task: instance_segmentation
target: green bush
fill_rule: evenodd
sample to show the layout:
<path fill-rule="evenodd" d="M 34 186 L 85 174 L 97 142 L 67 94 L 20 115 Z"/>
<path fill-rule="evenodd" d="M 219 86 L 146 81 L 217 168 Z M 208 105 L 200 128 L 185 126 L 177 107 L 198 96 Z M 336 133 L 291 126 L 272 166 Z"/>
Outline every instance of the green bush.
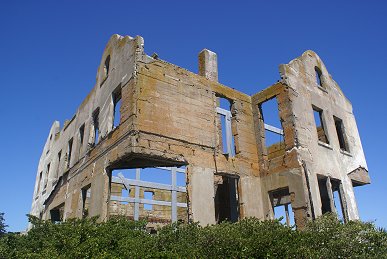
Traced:
<path fill-rule="evenodd" d="M 262 221 L 252 218 L 242 220 L 236 223 L 225 222 L 217 225 L 202 227 L 197 223 L 188 224 L 176 223 L 164 227 L 158 230 L 157 234 L 150 234 L 146 228 L 146 221 L 133 222 L 121 217 L 113 218 L 103 223 L 97 223 L 96 219 L 70 220 L 59 224 L 55 224 L 47 221 L 41 221 L 34 217 L 29 218 L 34 227 L 25 235 L 8 233 L 0 238 L 0 258 L 156 258 L 302 258 L 387 258 L 387 232 L 382 229 L 377 229 L 372 223 L 352 222 L 343 225 L 334 215 L 328 215 L 308 224 L 304 231 L 298 231 L 283 225 L 278 221 Z"/>
<path fill-rule="evenodd" d="M 6 233 L 6 228 L 8 227 L 5 223 L 4 217 L 4 213 L 0 213 L 0 237 Z"/>

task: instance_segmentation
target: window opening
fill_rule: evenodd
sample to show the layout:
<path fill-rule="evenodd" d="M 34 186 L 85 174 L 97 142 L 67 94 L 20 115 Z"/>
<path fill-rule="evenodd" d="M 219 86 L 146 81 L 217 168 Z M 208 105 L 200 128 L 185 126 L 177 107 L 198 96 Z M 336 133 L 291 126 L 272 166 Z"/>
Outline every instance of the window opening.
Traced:
<path fill-rule="evenodd" d="M 344 220 L 343 216 L 342 205 L 340 199 L 340 195 L 338 190 L 335 190 L 333 193 L 334 202 L 336 210 L 337 215 L 339 219 L 343 221 Z"/>
<path fill-rule="evenodd" d="M 149 167 L 151 168 L 142 168 L 141 173 L 141 180 L 149 182 L 153 182 L 158 183 L 172 185 L 172 177 L 169 172 L 160 168 L 155 167 L 155 168 Z"/>
<path fill-rule="evenodd" d="M 316 83 L 320 86 L 322 87 L 323 86 L 322 83 L 322 74 L 321 70 L 317 67 L 315 67 L 315 71 Z"/>
<path fill-rule="evenodd" d="M 276 96 L 273 98 L 268 100 L 264 102 L 259 105 L 260 112 L 264 123 L 265 133 L 265 145 L 269 148 L 268 153 L 271 153 L 270 147 L 276 148 L 275 146 L 279 147 L 284 146 L 283 141 L 284 143 L 284 135 L 281 121 L 280 120 L 278 105 Z"/>
<path fill-rule="evenodd" d="M 176 173 L 176 179 L 177 177 L 176 182 L 177 186 L 186 186 L 186 174 L 184 172 L 178 171 Z"/>
<path fill-rule="evenodd" d="M 144 191 L 144 199 L 149 200 L 153 200 L 154 192 L 150 191 Z M 153 210 L 153 208 L 152 204 L 144 204 L 144 209 L 147 210 Z"/>
<path fill-rule="evenodd" d="M 124 188 L 121 189 L 121 197 L 125 197 L 123 198 L 129 197 L 130 191 L 131 190 L 126 189 L 125 185 Z M 126 201 L 121 201 L 121 204 L 128 204 L 128 202 Z"/>
<path fill-rule="evenodd" d="M 109 74 L 110 64 L 110 56 L 109 54 L 105 60 L 104 65 L 104 72 L 106 76 L 106 78 Z"/>
<path fill-rule="evenodd" d="M 82 124 L 82 125 L 79 129 L 80 145 L 80 150 L 81 150 L 83 142 L 84 142 L 84 136 L 85 124 Z"/>
<path fill-rule="evenodd" d="M 135 220 L 146 218 L 150 222 L 174 222 L 178 220 L 187 221 L 187 207 L 186 186 L 180 186 L 178 178 L 184 178 L 179 175 L 181 174 L 185 176 L 185 167 L 149 167 L 145 168 L 119 169 L 112 170 L 112 177 L 110 189 L 111 193 L 109 209 L 111 215 L 124 215 Z"/>
<path fill-rule="evenodd" d="M 343 188 L 342 183 L 341 181 L 333 179 L 331 179 L 333 196 L 333 201 L 336 211 L 338 218 L 344 222 L 348 221 L 347 209 L 345 204 L 345 200 Z"/>
<path fill-rule="evenodd" d="M 232 117 L 231 110 L 231 104 L 230 100 L 221 97 L 217 97 L 218 101 L 217 113 L 219 118 L 219 126 L 218 131 L 221 149 L 224 155 L 235 156 L 235 143 L 234 136 L 232 131 L 231 122 Z"/>
<path fill-rule="evenodd" d="M 93 127 L 94 135 L 93 144 L 94 146 L 98 144 L 99 138 L 99 110 L 98 108 L 95 112 L 94 110 L 93 117 Z"/>
<path fill-rule="evenodd" d="M 60 169 L 61 155 L 62 151 L 59 151 L 57 156 L 58 158 L 58 163 L 55 177 L 56 179 L 60 173 Z"/>
<path fill-rule="evenodd" d="M 292 208 L 291 203 L 287 204 L 286 204 L 274 207 L 274 215 L 277 220 L 282 219 L 279 221 L 283 224 L 285 224 L 290 227 L 291 227 L 295 225 L 294 218 L 294 214 Z"/>
<path fill-rule="evenodd" d="M 339 219 L 346 222 L 348 218 L 347 213 L 347 209 L 345 206 L 342 185 L 341 181 L 333 179 L 327 177 L 319 176 L 318 182 L 319 184 L 320 196 L 322 205 L 321 209 L 323 214 L 329 212 L 336 213 Z"/>
<path fill-rule="evenodd" d="M 68 142 L 68 155 L 67 168 L 71 168 L 70 167 L 72 152 L 73 138 L 71 138 Z"/>
<path fill-rule="evenodd" d="M 313 113 L 316 127 L 318 138 L 318 140 L 324 143 L 329 144 L 329 141 L 326 132 L 326 130 L 323 119 L 323 110 L 313 106 Z"/>
<path fill-rule="evenodd" d="M 52 222 L 55 223 L 63 222 L 64 216 L 64 203 L 51 210 L 50 211 L 50 217 Z"/>
<path fill-rule="evenodd" d="M 223 109 L 228 110 L 230 111 L 231 109 L 231 104 L 230 100 L 227 99 L 222 97 L 218 97 L 219 101 L 219 107 Z"/>
<path fill-rule="evenodd" d="M 320 193 L 321 204 L 321 208 L 322 214 L 324 214 L 330 212 L 334 212 L 334 207 L 333 209 L 331 199 L 331 194 L 332 190 L 331 189 L 331 185 L 329 181 L 328 183 L 328 178 L 324 178 L 326 177 L 322 178 L 319 178 L 318 181 Z"/>
<path fill-rule="evenodd" d="M 87 187 L 82 188 L 82 218 L 85 218 L 89 216 L 90 199 L 91 197 L 91 185 L 85 186 Z"/>
<path fill-rule="evenodd" d="M 121 98 L 121 89 L 118 89 L 120 90 L 113 94 L 112 98 L 113 98 L 114 107 L 114 111 L 113 118 L 114 116 L 113 123 L 113 128 L 119 126 L 120 122 L 120 116 Z"/>
<path fill-rule="evenodd" d="M 346 139 L 343 122 L 342 120 L 334 116 L 334 119 L 336 131 L 338 137 L 340 149 L 341 149 L 345 151 L 349 151 L 348 146 Z"/>
<path fill-rule="evenodd" d="M 50 151 L 52 137 L 52 133 L 49 138 L 48 148 L 46 153 L 47 155 Z"/>
<path fill-rule="evenodd" d="M 295 226 L 294 215 L 292 208 L 291 203 L 290 195 L 288 187 L 280 189 L 269 192 L 269 197 L 272 205 L 274 216 L 277 220 L 281 219 L 280 222 L 290 227 Z"/>
<path fill-rule="evenodd" d="M 238 185 L 239 179 L 236 177 L 224 175 L 216 175 L 215 178 L 215 212 L 216 222 L 219 223 L 225 221 L 229 221 L 234 222 L 238 221 L 239 217 L 239 204 L 238 189 Z"/>
<path fill-rule="evenodd" d="M 44 185 L 44 189 L 46 189 L 48 181 L 49 174 L 50 168 L 50 163 L 48 163 L 47 168 L 46 174 L 44 182 L 45 182 Z"/>
<path fill-rule="evenodd" d="M 40 172 L 39 177 L 39 179 L 37 189 L 37 193 L 36 191 L 37 195 L 38 195 L 40 191 L 40 189 L 42 178 L 43 172 Z"/>

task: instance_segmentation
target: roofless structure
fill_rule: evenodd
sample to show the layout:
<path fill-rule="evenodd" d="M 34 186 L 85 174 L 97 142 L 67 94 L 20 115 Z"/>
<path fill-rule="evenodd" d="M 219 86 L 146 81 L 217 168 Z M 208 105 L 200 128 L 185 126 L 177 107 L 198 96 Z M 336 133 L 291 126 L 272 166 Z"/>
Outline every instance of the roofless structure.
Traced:
<path fill-rule="evenodd" d="M 283 214 L 290 225 L 293 221 L 301 229 L 307 222 L 327 212 L 336 212 L 346 221 L 359 218 L 353 187 L 370 183 L 365 159 L 351 104 L 328 72 L 320 57 L 312 51 L 307 51 L 287 64 L 279 65 L 280 81 L 251 96 L 218 83 L 217 54 L 205 49 L 199 53 L 199 74 L 194 73 L 144 53 L 144 38 L 113 35 L 104 50 L 98 70 L 95 86 L 77 109 L 73 117 L 61 126 L 57 120 L 52 125 L 39 162 L 32 204 L 31 214 L 52 221 L 95 216 L 104 221 L 113 215 L 124 215 L 135 220 L 146 218 L 153 225 L 178 221 L 199 221 L 202 225 L 215 224 L 224 220 L 236 221 L 245 217 L 256 217 L 260 219 L 270 219 Z"/>

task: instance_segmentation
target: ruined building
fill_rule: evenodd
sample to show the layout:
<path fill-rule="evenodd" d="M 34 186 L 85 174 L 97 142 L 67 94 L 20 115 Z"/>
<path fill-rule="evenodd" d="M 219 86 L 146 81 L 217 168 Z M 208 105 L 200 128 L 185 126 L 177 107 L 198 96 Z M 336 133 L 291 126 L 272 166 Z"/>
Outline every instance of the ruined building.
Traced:
<path fill-rule="evenodd" d="M 280 65 L 280 81 L 251 96 L 218 83 L 217 54 L 205 49 L 199 53 L 199 73 L 197 74 L 159 59 L 156 55 L 145 55 L 143 38 L 113 35 L 105 48 L 97 74 L 95 86 L 78 108 L 73 117 L 61 126 L 56 120 L 52 126 L 39 162 L 33 198 L 31 214 L 54 221 L 94 216 L 104 221 L 113 215 L 124 215 L 135 220 L 145 218 L 157 224 L 178 221 L 199 221 L 202 225 L 215 224 L 224 220 L 236 221 L 247 216 L 262 219 L 272 219 L 282 212 L 289 224 L 294 221 L 298 227 L 327 212 L 336 212 L 346 221 L 359 218 L 353 187 L 370 183 L 366 163 L 351 104 L 328 72 L 318 55 L 311 50 L 287 64 Z"/>

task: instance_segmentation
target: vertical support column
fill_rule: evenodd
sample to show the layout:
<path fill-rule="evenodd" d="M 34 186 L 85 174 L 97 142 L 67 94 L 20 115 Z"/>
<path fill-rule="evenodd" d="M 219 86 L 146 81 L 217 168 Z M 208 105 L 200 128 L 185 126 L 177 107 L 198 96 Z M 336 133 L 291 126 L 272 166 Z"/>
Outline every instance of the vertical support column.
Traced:
<path fill-rule="evenodd" d="M 111 181 L 112 171 L 108 170 L 105 167 L 103 175 L 104 181 L 104 185 L 103 190 L 105 190 L 103 193 L 103 201 L 104 201 L 101 205 L 101 207 L 100 218 L 105 221 L 109 218 L 110 214 L 110 208 L 111 200 L 110 202 L 111 194 Z M 88 209 L 90 212 L 90 206 L 91 200 L 93 196 L 96 191 L 94 190 L 99 190 L 92 184 L 91 183 L 89 190 L 89 205 Z M 86 198 L 87 196 L 87 191 L 86 193 Z"/>
<path fill-rule="evenodd" d="M 327 177 L 326 180 L 326 186 L 329 199 L 330 207 L 332 213 L 336 213 L 337 215 L 337 213 L 334 202 L 334 198 L 333 194 L 331 181 L 330 177 Z"/>
<path fill-rule="evenodd" d="M 203 49 L 199 54 L 198 59 L 199 57 L 199 76 L 203 76 L 212 81 L 217 82 L 218 82 L 218 71 L 217 58 L 217 54 L 207 49 Z"/>
<path fill-rule="evenodd" d="M 343 218 L 345 223 L 347 223 L 349 221 L 348 208 L 345 196 L 345 192 L 344 191 L 342 182 L 340 182 L 339 187 L 339 195 L 342 208 Z"/>
<path fill-rule="evenodd" d="M 268 170 L 268 160 L 266 144 L 265 137 L 265 131 L 263 114 L 262 109 L 262 103 L 257 103 L 259 104 L 253 104 L 253 116 L 255 132 L 255 137 L 257 145 L 258 151 L 258 159 L 260 167 L 261 168 L 265 170 Z"/>
<path fill-rule="evenodd" d="M 134 220 L 139 220 L 139 211 L 140 193 L 140 188 L 137 184 L 135 187 L 135 197 L 134 216 Z M 140 168 L 136 168 L 136 180 L 139 181 L 140 179 Z"/>
<path fill-rule="evenodd" d="M 288 205 L 290 204 L 286 204 L 284 205 L 285 207 L 286 223 L 288 227 L 289 226 L 290 228 L 290 220 L 289 213 L 289 209 Z"/>
<path fill-rule="evenodd" d="M 172 214 L 171 212 L 172 218 L 172 222 L 176 222 L 177 220 L 177 195 L 176 188 L 177 182 L 176 167 L 172 167 L 171 173 L 172 177 L 172 194 L 171 205 Z"/>
<path fill-rule="evenodd" d="M 190 176 L 190 188 L 187 189 L 190 191 L 190 207 L 192 211 L 192 221 L 199 221 L 202 226 L 216 223 L 215 215 L 214 196 L 215 198 L 214 181 L 214 169 L 210 168 L 204 168 L 191 165 L 192 170 Z"/>

